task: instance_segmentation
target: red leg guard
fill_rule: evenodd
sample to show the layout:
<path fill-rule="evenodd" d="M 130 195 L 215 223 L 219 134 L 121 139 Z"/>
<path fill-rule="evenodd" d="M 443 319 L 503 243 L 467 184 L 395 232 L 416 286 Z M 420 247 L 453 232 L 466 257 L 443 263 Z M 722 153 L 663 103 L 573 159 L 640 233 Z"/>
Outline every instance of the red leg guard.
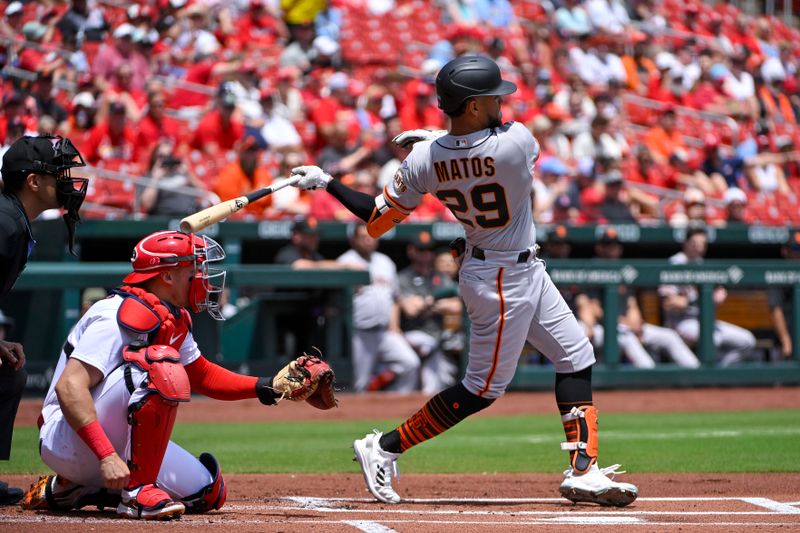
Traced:
<path fill-rule="evenodd" d="M 150 393 L 139 402 L 129 407 L 129 422 L 131 426 L 131 457 L 129 462 L 130 474 L 130 480 L 128 488 L 133 488 L 143 485 L 155 483 L 162 463 L 175 421 L 178 402 L 167 400 L 158 394 Z"/>
<path fill-rule="evenodd" d="M 224 504 L 226 500 L 226 485 L 218 462 L 212 454 L 208 453 L 202 453 L 199 458 L 200 462 L 205 466 L 212 476 L 213 479 L 211 483 L 196 493 L 180 499 L 185 506 L 187 513 L 201 513 L 209 511 L 213 509 L 220 509 Z"/>
<path fill-rule="evenodd" d="M 568 442 L 561 445 L 561 449 L 570 451 L 570 462 L 574 471 L 579 474 L 586 473 L 597 460 L 598 450 L 597 410 L 592 406 L 575 407 L 568 413 L 562 416 L 562 421 Z"/>

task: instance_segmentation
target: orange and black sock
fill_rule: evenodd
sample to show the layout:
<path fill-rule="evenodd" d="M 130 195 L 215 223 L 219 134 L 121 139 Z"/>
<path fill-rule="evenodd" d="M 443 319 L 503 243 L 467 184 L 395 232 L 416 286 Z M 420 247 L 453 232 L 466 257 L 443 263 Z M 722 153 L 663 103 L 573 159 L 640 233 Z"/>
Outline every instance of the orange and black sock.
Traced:
<path fill-rule="evenodd" d="M 574 373 L 556 373 L 555 378 L 555 394 L 558 407 L 561 415 L 569 413 L 573 407 L 588 406 L 593 405 L 591 379 L 592 381 L 592 366 Z"/>
<path fill-rule="evenodd" d="M 379 444 L 383 450 L 393 453 L 401 453 L 412 447 L 436 436 L 473 414 L 480 411 L 493 403 L 494 399 L 486 399 L 471 393 L 460 383 L 443 391 L 432 398 L 416 413 L 397 428 L 381 437 Z"/>

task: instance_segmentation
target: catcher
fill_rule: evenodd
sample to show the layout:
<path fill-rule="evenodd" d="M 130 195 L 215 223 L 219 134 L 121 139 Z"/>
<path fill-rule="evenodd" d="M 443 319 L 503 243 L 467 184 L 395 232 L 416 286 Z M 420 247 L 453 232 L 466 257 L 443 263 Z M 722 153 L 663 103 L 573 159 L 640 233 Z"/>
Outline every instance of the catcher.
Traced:
<path fill-rule="evenodd" d="M 137 519 L 173 519 L 188 511 L 200 513 L 223 507 L 227 489 L 217 460 L 207 452 L 196 458 L 170 440 L 179 403 L 189 401 L 191 391 L 224 401 L 257 398 L 265 405 L 275 405 L 283 398 L 308 402 L 321 410 L 335 407 L 333 370 L 317 357 L 302 355 L 271 377 L 251 377 L 229 371 L 203 358 L 192 335 L 191 312 L 207 311 L 214 319 L 221 320 L 219 299 L 224 287 L 226 271 L 209 266 L 225 258 L 223 249 L 211 238 L 164 230 L 145 237 L 135 247 L 131 261 L 134 271 L 124 278 L 124 285 L 93 305 L 70 332 L 63 348 L 40 418 L 40 452 L 42 460 L 57 473 L 41 477 L 22 498 L 23 509 L 67 511 L 90 505 L 115 507 L 119 516 Z"/>

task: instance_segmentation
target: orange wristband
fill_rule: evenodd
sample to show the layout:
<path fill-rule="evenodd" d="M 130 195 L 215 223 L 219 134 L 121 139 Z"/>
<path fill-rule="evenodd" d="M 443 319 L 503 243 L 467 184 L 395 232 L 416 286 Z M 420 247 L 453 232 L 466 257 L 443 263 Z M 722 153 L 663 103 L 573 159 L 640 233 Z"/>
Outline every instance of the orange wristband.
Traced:
<path fill-rule="evenodd" d="M 102 427 L 97 419 L 91 422 L 78 430 L 77 433 L 99 460 L 101 460 L 115 453 L 115 450 Z"/>

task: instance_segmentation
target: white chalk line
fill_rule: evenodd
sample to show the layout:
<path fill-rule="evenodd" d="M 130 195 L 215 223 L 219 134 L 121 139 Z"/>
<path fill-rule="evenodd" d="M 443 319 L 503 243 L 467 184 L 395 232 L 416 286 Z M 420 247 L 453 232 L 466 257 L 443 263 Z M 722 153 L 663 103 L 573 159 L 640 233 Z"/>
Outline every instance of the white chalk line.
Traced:
<path fill-rule="evenodd" d="M 383 519 L 379 525 L 388 524 L 478 525 L 486 526 L 555 525 L 573 524 L 618 525 L 676 526 L 743 527 L 775 526 L 780 527 L 796 527 L 799 522 L 689 522 L 647 521 L 630 517 L 626 520 L 622 517 L 606 517 L 618 520 L 591 521 L 591 517 L 574 517 L 575 521 L 569 521 L 570 516 L 563 519 L 543 519 L 520 521 L 496 521 Z M 229 527 L 236 524 L 258 524 L 262 525 L 275 524 L 328 524 L 335 525 L 350 524 L 351 521 L 316 519 L 286 519 L 280 520 L 237 518 L 227 519 L 218 515 L 208 515 L 196 520 L 181 519 L 175 523 L 185 526 L 194 526 L 207 529 L 214 527 Z M 119 518 L 104 518 L 53 516 L 21 516 L 17 517 L 0 515 L 0 523 L 21 524 L 38 524 L 42 526 L 59 523 L 82 523 L 88 526 L 108 524 L 113 525 L 133 525 L 132 521 Z M 138 527 L 150 525 L 160 528 L 161 522 L 140 521 L 134 524 Z M 369 521 L 354 521 L 362 524 Z M 392 529 L 383 529 L 387 533 Z"/>
<path fill-rule="evenodd" d="M 393 515 L 380 520 L 358 519 L 340 520 L 332 519 L 266 519 L 246 517 L 226 517 L 225 512 L 257 512 L 274 511 L 289 512 L 303 510 L 332 514 L 374 513 L 376 509 L 359 509 L 331 507 L 336 504 L 375 503 L 372 499 L 356 498 L 284 497 L 280 499 L 296 505 L 271 505 L 233 504 L 225 506 L 223 512 L 204 515 L 199 521 L 187 516 L 179 522 L 184 525 L 210 527 L 237 524 L 268 524 L 307 523 L 348 525 L 366 533 L 397 533 L 386 524 L 430 524 L 516 526 L 523 525 L 627 525 L 737 527 L 778 526 L 797 526 L 800 522 L 694 522 L 652 521 L 642 517 L 648 516 L 659 517 L 667 516 L 682 517 L 719 516 L 779 516 L 800 514 L 800 509 L 792 506 L 800 502 L 786 503 L 762 497 L 669 497 L 639 498 L 640 502 L 659 502 L 738 501 L 768 509 L 764 511 L 685 511 L 623 510 L 594 508 L 590 511 L 572 507 L 565 511 L 491 510 L 404 509 L 382 506 L 379 513 Z M 0 515 L 0 523 L 63 523 L 120 524 L 120 518 L 94 517 L 86 512 L 78 516 L 46 515 Z M 560 498 L 417 498 L 405 502 L 426 504 L 485 503 L 493 504 L 514 503 L 544 503 L 565 502 Z M 435 519 L 436 516 L 457 515 L 461 516 L 514 517 L 528 517 L 522 520 L 469 520 Z M 420 517 L 413 519 L 401 517 L 412 514 Z"/>
<path fill-rule="evenodd" d="M 342 523 L 352 526 L 366 533 L 398 533 L 397 531 L 381 524 L 375 521 L 359 520 L 344 520 Z"/>
<path fill-rule="evenodd" d="M 489 510 L 454 509 L 409 509 L 381 507 L 380 509 L 359 509 L 317 506 L 300 507 L 284 506 L 246 506 L 226 505 L 224 509 L 235 512 L 283 511 L 302 510 L 333 514 L 350 514 L 379 512 L 386 515 L 453 515 L 476 516 L 573 516 L 582 511 L 572 510 L 565 511 Z M 635 510 L 614 510 L 602 511 L 594 510 L 584 513 L 590 516 L 628 516 L 633 515 L 648 516 L 704 516 L 727 515 L 750 516 L 767 516 L 800 514 L 795 510 L 788 512 L 766 511 L 657 511 Z"/>
<path fill-rule="evenodd" d="M 428 503 L 432 504 L 443 503 L 490 503 L 494 504 L 511 503 L 567 503 L 567 500 L 562 497 L 503 498 L 476 498 L 465 497 L 461 498 L 404 498 L 401 503 Z M 687 502 L 710 501 L 741 501 L 747 498 L 756 498 L 752 497 L 740 496 L 736 497 L 640 497 L 635 500 L 639 502 Z M 374 498 L 323 497 L 286 496 L 280 499 L 301 503 L 307 502 L 377 503 Z M 800 505 L 799 501 L 787 505 Z"/>

